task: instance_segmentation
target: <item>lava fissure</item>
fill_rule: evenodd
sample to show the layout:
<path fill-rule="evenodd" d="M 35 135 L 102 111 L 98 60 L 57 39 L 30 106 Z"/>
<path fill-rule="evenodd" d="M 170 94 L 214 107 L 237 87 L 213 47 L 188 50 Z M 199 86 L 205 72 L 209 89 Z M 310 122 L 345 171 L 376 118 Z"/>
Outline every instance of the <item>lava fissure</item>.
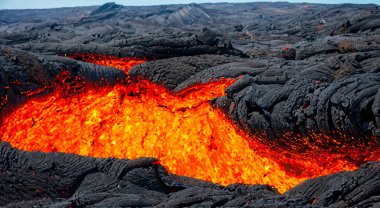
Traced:
<path fill-rule="evenodd" d="M 59 90 L 49 96 L 30 100 L 4 119 L 4 124 L 1 128 L 1 140 L 9 142 L 15 147 L 26 151 L 62 152 L 103 158 L 108 157 L 126 158 L 155 157 L 172 173 L 192 177 L 226 185 L 234 183 L 267 184 L 275 187 L 282 193 L 306 179 L 345 170 L 355 170 L 360 163 L 371 160 L 379 160 L 379 154 L 368 149 L 345 147 L 340 152 L 317 148 L 301 153 L 262 144 L 259 137 L 251 136 L 235 126 L 233 122 L 221 111 L 210 104 L 209 100 L 224 95 L 226 90 L 235 80 L 229 79 L 222 79 L 206 84 L 196 85 L 177 93 L 173 93 L 160 85 L 144 80 L 123 85 L 119 84 L 99 89 L 88 89 L 80 92 L 82 85 L 73 89 L 75 93 L 70 96 L 63 96 Z M 127 73 L 133 65 L 143 63 L 144 60 L 110 57 L 101 55 L 75 54 L 73 58 L 98 64 L 116 67 Z"/>

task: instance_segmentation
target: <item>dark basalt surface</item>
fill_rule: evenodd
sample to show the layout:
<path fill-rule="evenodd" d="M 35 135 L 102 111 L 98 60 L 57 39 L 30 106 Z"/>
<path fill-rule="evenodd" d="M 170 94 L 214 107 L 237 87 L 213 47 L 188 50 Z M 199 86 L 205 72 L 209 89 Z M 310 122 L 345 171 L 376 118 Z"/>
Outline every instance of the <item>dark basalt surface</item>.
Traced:
<path fill-rule="evenodd" d="M 106 55 L 110 55 L 124 57 L 134 57 L 141 58 L 158 59 L 182 56 L 209 54 L 228 54 L 238 56 L 247 56 L 239 50 L 234 49 L 229 41 L 225 41 L 220 34 L 205 28 L 201 30 L 191 33 L 187 32 L 161 31 L 151 34 L 138 35 L 128 38 L 109 39 L 106 43 L 83 41 L 74 42 L 74 41 L 39 43 L 28 42 L 15 45 L 16 48 L 46 54 L 61 54 L 84 53 L 100 53 Z M 96 35 L 93 39 L 99 39 Z"/>
<path fill-rule="evenodd" d="M 148 62 L 135 66 L 130 72 L 130 79 L 137 81 L 142 77 L 158 83 L 175 92 L 181 91 L 194 84 L 205 83 L 222 78 L 237 78 L 237 82 L 226 90 L 226 95 L 210 101 L 215 107 L 219 107 L 243 129 L 252 134 L 266 134 L 264 142 L 294 148 L 303 148 L 296 138 L 309 136 L 315 133 L 331 136 L 342 145 L 351 144 L 380 144 L 380 9 L 378 5 L 359 5 L 349 4 L 337 5 L 272 3 L 167 5 L 144 7 L 129 7 L 109 3 L 102 6 L 43 10 L 0 10 L 0 111 L 3 115 L 32 97 L 51 93 L 56 86 L 71 85 L 69 93 L 75 93 L 85 84 L 100 86 L 104 84 L 124 83 L 126 75 L 121 70 L 87 63 L 65 57 L 74 53 L 90 53 L 126 57 L 148 58 Z M 14 149 L 5 143 L 0 144 L 0 206 L 18 207 L 31 206 L 66 207 L 134 207 L 138 206 L 179 207 L 187 206 L 202 207 L 312 207 L 380 207 L 379 163 L 364 164 L 358 171 L 339 173 L 307 181 L 281 195 L 270 187 L 259 185 L 250 186 L 240 184 L 224 187 L 193 179 L 171 175 L 151 158 L 133 160 L 99 159 L 56 153 L 28 153 Z M 72 74 L 62 83 L 56 83 L 55 77 L 66 69 Z M 326 137 L 323 143 L 314 144 L 329 147 L 334 144 Z M 290 138 L 282 135 L 290 133 Z"/>
<path fill-rule="evenodd" d="M 152 158 L 142 158 L 134 160 L 106 159 L 99 159 L 68 154 L 56 153 L 26 152 L 15 149 L 6 143 L 0 143 L 0 175 L 2 179 L 0 186 L 0 206 L 13 207 L 35 206 L 40 207 L 182 207 L 319 207 L 342 207 L 353 206 L 364 207 L 380 205 L 379 191 L 380 187 L 380 163 L 369 163 L 362 166 L 359 170 L 352 172 L 343 172 L 306 181 L 281 195 L 273 188 L 263 185 L 250 185 L 236 184 L 225 187 L 194 179 L 170 174 Z"/>

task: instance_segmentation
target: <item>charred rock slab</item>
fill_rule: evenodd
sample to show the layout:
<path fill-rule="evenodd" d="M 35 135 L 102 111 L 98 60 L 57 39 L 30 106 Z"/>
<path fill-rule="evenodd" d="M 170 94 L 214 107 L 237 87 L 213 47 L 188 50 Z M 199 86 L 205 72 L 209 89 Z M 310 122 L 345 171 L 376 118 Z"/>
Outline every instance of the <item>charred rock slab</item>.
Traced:
<path fill-rule="evenodd" d="M 134 160 L 108 159 L 101 159 L 79 156 L 72 154 L 32 152 L 26 152 L 15 149 L 6 143 L 0 143 L 0 173 L 2 180 L 0 187 L 0 205 L 7 207 L 41 206 L 52 207 L 127 207 L 181 207 L 185 206 L 200 207 L 308 207 L 331 206 L 336 207 L 359 206 L 374 206 L 379 204 L 380 200 L 378 191 L 380 187 L 380 163 L 369 163 L 362 166 L 359 170 L 352 172 L 343 172 L 306 181 L 282 195 L 278 194 L 276 190 L 264 185 L 250 185 L 236 184 L 225 187 L 190 178 L 173 175 L 167 172 L 164 167 L 160 166 L 155 158 L 142 158 Z"/>
<path fill-rule="evenodd" d="M 279 70 L 269 70 L 257 76 L 247 76 L 237 82 L 227 90 L 227 96 L 219 99 L 218 105 L 227 111 L 226 112 L 246 129 L 250 129 L 253 132 L 263 129 L 267 132 L 273 132 L 272 137 L 279 138 L 288 132 L 295 132 L 307 137 L 308 132 L 323 132 L 330 134 L 336 130 L 347 132 L 360 138 L 371 135 L 378 135 L 377 131 L 379 125 L 376 120 L 378 114 L 377 105 L 377 95 L 380 87 L 379 78 L 379 73 L 371 72 L 350 75 L 337 80 L 334 79 L 334 71 L 326 66 L 320 65 L 309 65 L 308 69 L 301 70 L 295 75 L 291 68 L 282 67 L 283 75 L 275 72 Z"/>
<path fill-rule="evenodd" d="M 236 61 L 242 58 L 232 56 L 212 55 L 201 55 L 199 56 L 188 56 L 178 57 L 153 61 L 148 62 L 134 67 L 129 72 L 132 78 L 143 77 L 148 79 L 153 82 L 158 83 L 162 85 L 171 90 L 173 90 L 181 83 L 189 79 L 189 77 L 195 74 L 211 67 Z M 212 74 L 208 74 L 203 78 L 208 79 L 208 83 L 211 79 Z"/>
<path fill-rule="evenodd" d="M 380 205 L 380 196 L 378 184 L 380 177 L 379 172 L 380 168 L 379 163 L 367 163 L 360 167 L 360 169 L 354 172 L 345 172 L 308 180 L 285 193 L 284 195 L 304 197 L 315 205 L 323 207 L 372 207 L 376 207 Z M 331 184 L 327 187 L 322 184 Z"/>
<path fill-rule="evenodd" d="M 61 54 L 84 53 L 93 53 L 123 57 L 133 57 L 153 59 L 158 59 L 182 56 L 186 56 L 208 54 L 226 54 L 245 57 L 246 55 L 233 47 L 230 41 L 223 38 L 222 34 L 207 28 L 204 28 L 197 32 L 190 32 L 163 31 L 150 34 L 139 35 L 127 38 L 119 38 L 114 40 L 110 40 L 105 43 L 89 43 L 86 40 L 70 41 L 56 43 L 52 42 L 42 43 L 31 43 L 31 41 L 21 44 L 14 45 L 19 49 L 26 50 L 38 53 L 49 54 Z M 102 40 L 99 36 L 96 40 Z"/>

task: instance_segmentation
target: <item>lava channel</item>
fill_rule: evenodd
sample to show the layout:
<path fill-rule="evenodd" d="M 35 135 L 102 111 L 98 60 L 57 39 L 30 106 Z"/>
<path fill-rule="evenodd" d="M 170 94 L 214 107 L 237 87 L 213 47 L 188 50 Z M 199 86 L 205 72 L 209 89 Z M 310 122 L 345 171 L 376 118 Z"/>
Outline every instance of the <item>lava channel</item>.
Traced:
<path fill-rule="evenodd" d="M 145 80 L 125 85 L 90 89 L 68 97 L 58 91 L 48 96 L 32 99 L 3 119 L 0 136 L 0 140 L 10 142 L 14 147 L 28 151 L 61 152 L 102 158 L 110 157 L 134 159 L 140 157 L 156 157 L 171 173 L 205 180 L 224 185 L 236 183 L 255 184 L 265 184 L 276 187 L 280 194 L 307 179 L 344 170 L 353 170 L 366 161 L 379 160 L 380 156 L 369 149 L 351 147 L 333 151 L 315 147 L 312 151 L 296 152 L 262 144 L 257 137 L 248 134 L 238 128 L 219 110 L 210 105 L 209 100 L 223 95 L 226 88 L 232 84 L 235 80 L 223 79 L 215 82 L 193 86 L 182 92 L 174 94 L 163 87 Z M 117 67 L 127 72 L 130 67 L 144 61 L 135 59 L 110 57 L 101 55 L 78 55 L 74 57 L 93 63 Z"/>

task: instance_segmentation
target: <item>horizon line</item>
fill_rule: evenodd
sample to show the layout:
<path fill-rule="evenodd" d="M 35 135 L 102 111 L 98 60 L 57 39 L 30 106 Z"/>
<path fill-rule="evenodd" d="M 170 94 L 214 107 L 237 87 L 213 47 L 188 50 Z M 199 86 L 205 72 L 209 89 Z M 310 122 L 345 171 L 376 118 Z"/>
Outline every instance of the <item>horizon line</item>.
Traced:
<path fill-rule="evenodd" d="M 115 2 L 111 0 L 111 1 L 103 3 L 104 4 L 83 5 L 73 6 L 62 6 L 54 7 L 38 8 L 40 7 L 32 8 L 1 8 L 1 4 L 0 6 L 0 10 L 41 10 L 56 9 L 73 8 L 90 7 L 101 6 L 108 3 L 113 3 L 124 6 L 125 7 L 143 7 L 162 6 L 179 5 L 204 4 L 241 4 L 262 3 L 269 3 L 273 4 L 278 3 L 301 4 L 306 4 L 327 5 L 375 5 L 380 6 L 380 4 L 374 3 L 375 2 L 369 3 L 350 3 L 352 2 L 347 3 L 341 2 L 343 3 L 318 3 L 295 1 L 297 2 L 283 1 L 263 1 L 241 2 L 230 2 L 226 1 L 218 2 L 212 2 L 190 3 L 169 3 L 158 4 L 136 5 L 126 5 L 118 3 Z"/>

